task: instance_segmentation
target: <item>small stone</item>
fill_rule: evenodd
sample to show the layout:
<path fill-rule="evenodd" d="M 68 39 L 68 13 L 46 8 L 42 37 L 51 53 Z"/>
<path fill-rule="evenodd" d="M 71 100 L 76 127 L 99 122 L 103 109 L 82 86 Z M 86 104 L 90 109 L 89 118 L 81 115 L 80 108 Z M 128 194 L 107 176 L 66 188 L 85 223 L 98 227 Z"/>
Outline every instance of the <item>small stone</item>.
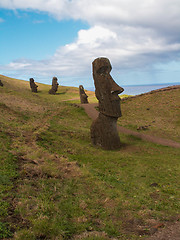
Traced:
<path fill-rule="evenodd" d="M 140 126 L 136 129 L 139 131 L 140 130 L 147 130 L 148 128 L 148 126 Z"/>
<path fill-rule="evenodd" d="M 149 185 L 152 187 L 158 187 L 160 185 L 157 183 L 153 183 Z"/>

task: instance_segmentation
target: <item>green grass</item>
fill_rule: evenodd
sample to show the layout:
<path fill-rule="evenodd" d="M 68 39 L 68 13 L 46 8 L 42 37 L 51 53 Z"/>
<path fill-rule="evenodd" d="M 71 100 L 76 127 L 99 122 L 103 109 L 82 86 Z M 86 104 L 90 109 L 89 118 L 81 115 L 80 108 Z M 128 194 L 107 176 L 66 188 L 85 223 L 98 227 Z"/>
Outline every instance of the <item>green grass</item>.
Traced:
<path fill-rule="evenodd" d="M 178 214 L 179 204 L 179 180 L 178 174 L 180 169 L 179 162 L 179 150 L 172 149 L 155 145 L 150 143 L 146 143 L 133 137 L 120 136 L 124 145 L 120 151 L 105 151 L 91 146 L 88 131 L 90 124 L 88 120 L 84 121 L 84 114 L 79 115 L 81 110 L 70 107 L 62 119 L 61 118 L 63 111 L 52 119 L 50 126 L 47 131 L 42 133 L 39 139 L 39 144 L 52 153 L 65 156 L 70 161 L 77 162 L 81 167 L 87 171 L 89 176 L 84 183 L 86 186 L 83 195 L 88 197 L 96 213 L 98 205 L 98 216 L 103 222 L 104 227 L 100 231 L 106 231 L 109 235 L 118 237 L 122 226 L 122 219 L 126 217 L 128 211 L 129 217 L 141 221 L 146 226 L 149 217 L 160 221 L 167 220 L 173 215 Z M 116 208 L 105 209 L 102 203 L 106 198 L 109 201 L 115 202 Z M 91 185 L 91 196 L 85 191 Z M 116 220 L 113 222 L 109 222 L 109 216 Z M 70 126 L 68 129 L 66 123 L 70 119 Z M 154 183 L 158 183 L 156 187 L 150 186 Z M 93 218 L 93 214 L 91 214 L 91 222 Z M 126 146 L 130 147 L 127 152 Z M 77 122 L 77 113 L 79 117 Z M 123 239 L 127 239 L 126 235 Z M 103 197 L 101 200 L 101 193 Z M 96 201 L 94 200 L 100 198 Z"/>
<path fill-rule="evenodd" d="M 147 198 L 147 204 L 154 204 L 152 200 L 148 195 L 153 190 L 150 186 L 153 182 L 157 182 L 162 191 L 162 201 L 166 199 L 165 192 L 168 191 L 175 195 L 178 190 L 178 177 L 179 163 L 178 156 L 179 150 L 174 150 L 170 151 L 168 147 L 162 147 L 140 141 L 133 138 L 121 136 L 123 143 L 127 145 L 131 142 L 128 152 L 126 151 L 126 147 L 122 147 L 121 151 L 104 151 L 100 149 L 95 149 L 89 142 L 89 133 L 80 126 L 76 123 L 76 130 L 74 127 L 73 132 L 69 131 L 65 131 L 61 134 L 63 128 L 60 124 L 58 129 L 57 119 L 55 117 L 53 122 L 52 120 L 49 129 L 41 135 L 40 143 L 47 149 L 52 152 L 65 155 L 70 161 L 76 161 L 82 165 L 86 165 L 88 169 L 94 177 L 103 182 L 107 182 L 107 184 L 112 185 L 121 192 L 122 191 L 124 196 L 131 198 L 135 196 L 143 199 L 143 200 Z M 174 198 L 170 198 L 170 202 L 169 200 L 166 205 L 174 204 Z M 83 114 L 82 118 L 79 122 L 83 121 Z M 133 151 L 133 155 L 132 157 L 131 147 Z M 175 213 L 177 211 L 175 203 Z M 164 181 L 168 183 L 163 185 Z M 161 207 L 164 208 L 164 202 Z M 67 129 L 65 125 L 63 129 Z M 70 153 L 67 151 L 71 149 Z M 139 193 L 140 189 L 142 193 Z M 158 210 L 157 214 L 160 213 Z M 174 188 L 174 190 L 169 190 Z M 73 125 L 73 121 L 71 125 Z"/>
<path fill-rule="evenodd" d="M 49 86 L 41 85 L 41 92 L 34 94 L 29 91 L 28 83 L 22 81 L 9 79 L 4 77 L 5 88 L 0 88 L 0 125 L 1 169 L 0 216 L 0 239 L 11 237 L 18 240 L 57 239 L 111 239 L 132 240 L 139 239 L 140 234 L 142 240 L 147 238 L 150 228 L 160 222 L 171 221 L 179 212 L 180 203 L 179 180 L 180 167 L 179 160 L 180 149 L 166 147 L 142 141 L 136 137 L 120 134 L 122 145 L 121 149 L 116 151 L 106 151 L 91 145 L 89 129 L 92 121 L 88 117 L 83 109 L 63 100 L 78 96 L 78 89 L 66 87 L 59 87 L 59 94 L 54 96 L 48 94 Z M 141 104 L 136 100 L 128 100 L 122 103 L 123 112 L 122 125 L 134 128 L 140 123 L 135 121 L 138 115 L 133 119 L 135 107 L 140 114 L 140 109 L 144 120 L 150 118 L 149 110 L 143 111 L 149 106 L 147 98 L 145 102 Z M 167 111 L 161 112 L 160 106 L 161 118 L 167 119 Z M 171 114 L 176 113 L 176 108 L 171 108 Z M 10 210 L 12 218 L 7 217 Z M 12 210 L 11 202 L 15 203 Z M 159 111 L 154 106 L 153 111 Z"/>
<path fill-rule="evenodd" d="M 10 224 L 6 219 L 8 215 L 8 210 L 11 204 L 10 200 L 14 195 L 13 189 L 14 187 L 14 180 L 17 176 L 17 163 L 16 159 L 10 152 L 10 143 L 11 141 L 8 135 L 2 131 L 1 127 L 0 130 L 0 147 L 1 151 L 0 160 L 0 208 L 0 238 L 5 238 L 10 237 L 13 235 L 12 233 Z"/>

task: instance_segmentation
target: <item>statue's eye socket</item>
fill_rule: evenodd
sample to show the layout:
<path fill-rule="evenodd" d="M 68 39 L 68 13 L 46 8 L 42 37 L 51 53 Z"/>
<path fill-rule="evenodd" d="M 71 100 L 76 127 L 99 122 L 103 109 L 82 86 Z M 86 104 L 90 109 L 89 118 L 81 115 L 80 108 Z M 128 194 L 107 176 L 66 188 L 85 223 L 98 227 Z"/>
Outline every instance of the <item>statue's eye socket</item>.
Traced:
<path fill-rule="evenodd" d="M 99 68 L 97 72 L 99 74 L 107 73 L 108 67 L 106 66 L 102 66 L 104 67 Z"/>

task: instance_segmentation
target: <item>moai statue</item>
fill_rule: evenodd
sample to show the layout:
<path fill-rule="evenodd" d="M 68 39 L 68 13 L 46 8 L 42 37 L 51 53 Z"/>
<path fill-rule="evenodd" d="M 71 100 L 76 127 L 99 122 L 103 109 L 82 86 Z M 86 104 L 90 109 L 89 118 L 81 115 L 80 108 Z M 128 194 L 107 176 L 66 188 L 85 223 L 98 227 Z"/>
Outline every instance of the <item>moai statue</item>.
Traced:
<path fill-rule="evenodd" d="M 108 58 L 97 58 L 92 62 L 93 70 L 93 75 L 95 87 L 95 94 L 99 102 L 99 114 L 96 120 L 92 123 L 90 131 L 91 131 L 91 139 L 93 144 L 101 147 L 107 150 L 111 150 L 120 148 L 120 140 L 117 129 L 117 121 L 118 117 L 121 117 L 120 99 L 118 95 L 125 90 L 117 84 L 113 79 L 110 74 L 112 67 Z"/>
<path fill-rule="evenodd" d="M 33 78 L 28 79 L 30 80 L 30 85 L 32 92 L 38 93 L 37 92 L 38 85 L 36 85 Z"/>
<path fill-rule="evenodd" d="M 55 96 L 57 89 L 58 91 L 58 85 L 59 85 L 57 81 L 59 80 L 55 77 L 53 77 L 52 82 L 52 87 L 49 91 L 49 94 L 54 94 Z"/>
<path fill-rule="evenodd" d="M 3 87 L 4 85 L 0 79 L 0 86 Z"/>
<path fill-rule="evenodd" d="M 81 104 L 85 104 L 88 103 L 88 98 L 87 100 L 88 97 L 84 90 L 84 89 L 83 85 L 79 85 L 79 92 Z"/>

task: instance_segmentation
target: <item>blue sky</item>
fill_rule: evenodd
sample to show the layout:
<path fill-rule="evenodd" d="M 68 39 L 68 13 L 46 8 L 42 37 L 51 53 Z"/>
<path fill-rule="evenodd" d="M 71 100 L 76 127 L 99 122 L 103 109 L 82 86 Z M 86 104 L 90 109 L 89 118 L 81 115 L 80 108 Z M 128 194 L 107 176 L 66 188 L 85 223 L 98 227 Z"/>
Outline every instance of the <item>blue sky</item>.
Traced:
<path fill-rule="evenodd" d="M 19 10 L 13 11 L 12 10 L 0 9 L 0 14 L 2 21 L 0 27 L 1 34 L 0 45 L 0 51 L 3 57 L 0 60 L 0 64 L 7 64 L 15 59 L 22 58 L 28 58 L 36 60 L 40 60 L 52 56 L 55 52 L 57 48 L 73 41 L 77 37 L 77 33 L 81 28 L 86 29 L 88 25 L 80 21 L 66 20 L 58 21 L 47 14 L 42 12 L 23 11 Z"/>
<path fill-rule="evenodd" d="M 31 76 L 38 82 L 42 82 L 50 84 L 53 76 L 57 76 L 61 85 L 76 86 L 83 84 L 85 88 L 93 87 L 91 64 L 94 59 L 101 56 L 109 58 L 113 67 L 112 71 L 112 75 L 115 81 L 122 85 L 151 84 L 155 84 L 180 82 L 180 0 L 113 0 L 109 1 L 105 0 L 29 0 L 25 1 L 19 0 L 0 0 L 0 73 L 8 76 L 28 80 Z"/>

